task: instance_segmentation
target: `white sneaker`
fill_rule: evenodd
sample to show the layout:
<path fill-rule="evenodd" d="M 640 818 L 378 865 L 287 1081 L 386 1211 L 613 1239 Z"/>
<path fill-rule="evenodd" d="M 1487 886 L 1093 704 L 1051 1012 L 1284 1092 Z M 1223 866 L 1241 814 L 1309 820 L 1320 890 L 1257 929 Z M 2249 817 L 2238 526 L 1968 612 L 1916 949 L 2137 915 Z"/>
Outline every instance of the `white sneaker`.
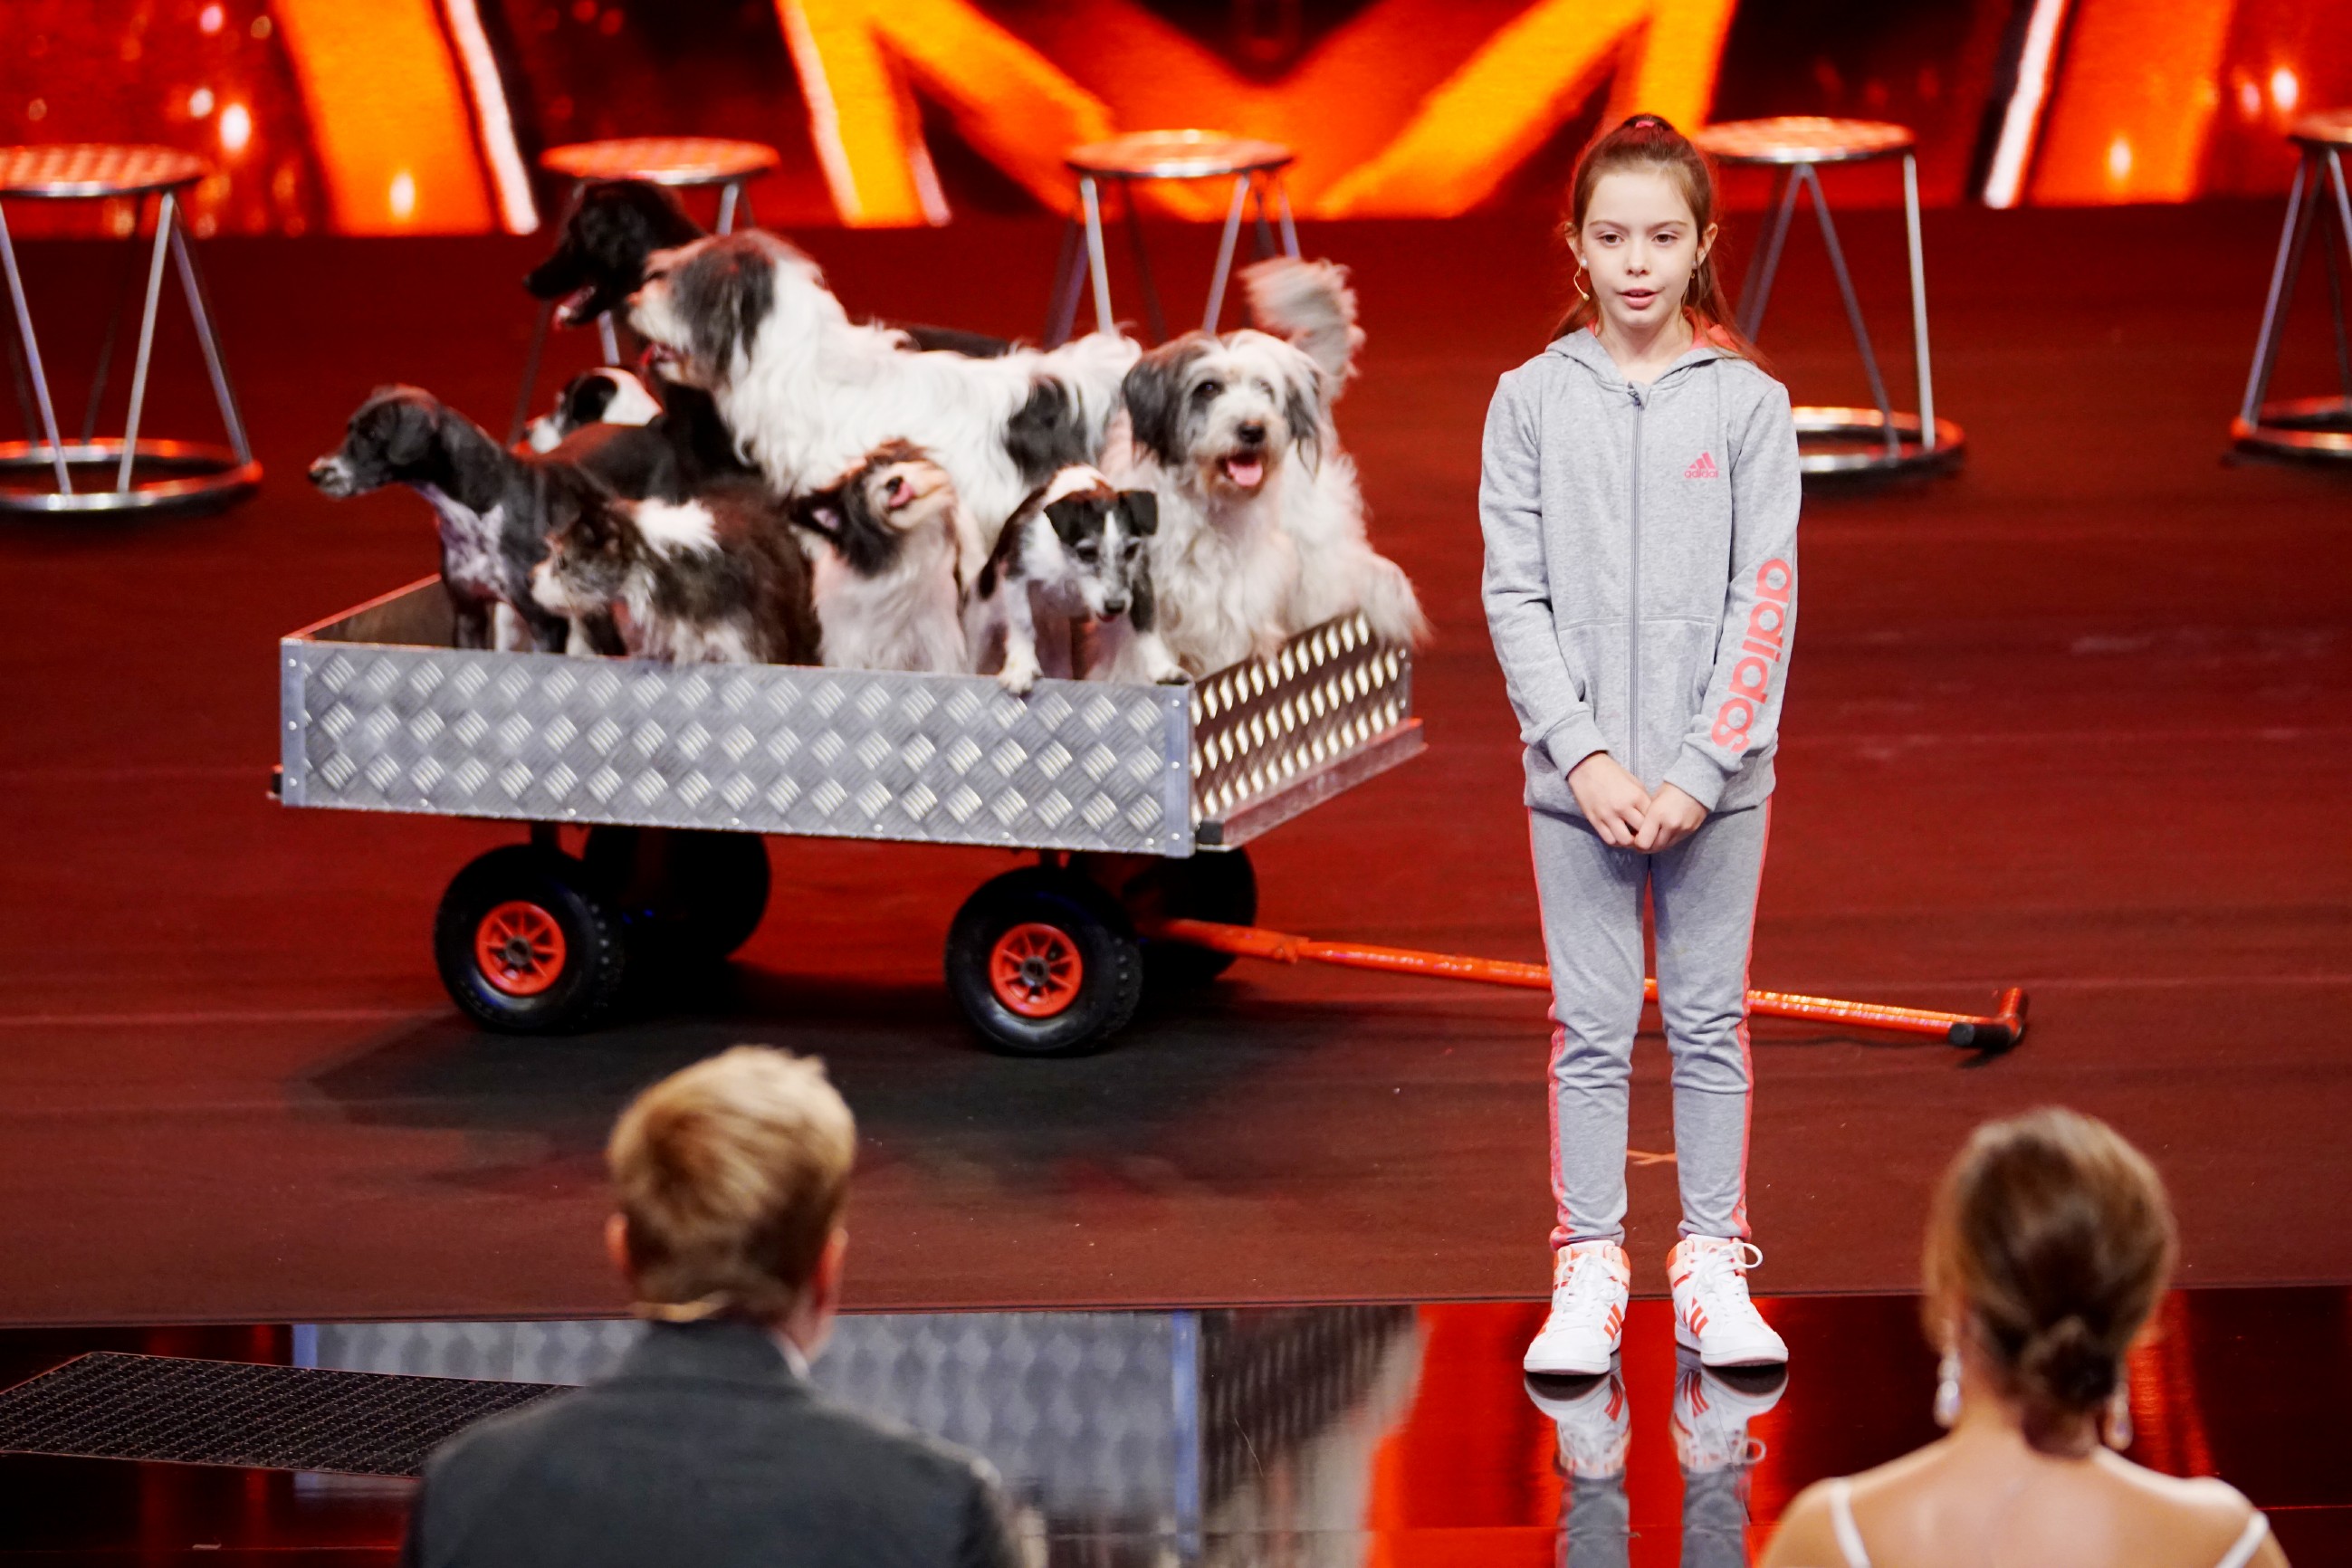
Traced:
<path fill-rule="evenodd" d="M 1696 1351 L 1707 1367 L 1759 1366 L 1785 1363 L 1789 1358 L 1785 1342 L 1765 1322 L 1749 1299 L 1744 1273 L 1762 1263 L 1761 1250 L 1746 1242 L 1696 1236 L 1685 1237 L 1670 1252 L 1668 1262 L 1677 1344 Z"/>
<path fill-rule="evenodd" d="M 1538 1379 L 1558 1385 L 1562 1380 L 1532 1373 L 1524 1385 L 1533 1404 L 1556 1425 L 1559 1460 L 1564 1473 L 1577 1479 L 1605 1480 L 1623 1475 L 1630 1437 L 1630 1404 L 1621 1374 L 1613 1371 L 1600 1378 L 1579 1378 L 1566 1387 L 1573 1392 L 1554 1392 L 1539 1385 Z"/>
<path fill-rule="evenodd" d="M 1775 1407 L 1787 1385 L 1786 1371 L 1742 1373 L 1738 1384 L 1704 1366 L 1694 1352 L 1678 1349 L 1675 1390 L 1669 1424 L 1678 1461 L 1686 1473 L 1700 1474 L 1750 1467 L 1764 1457 L 1765 1446 L 1748 1435 L 1748 1422 Z"/>
<path fill-rule="evenodd" d="M 1560 1248 L 1556 1256 L 1554 1289 L 1549 1316 L 1522 1359 L 1525 1372 L 1557 1376 L 1595 1376 L 1607 1373 L 1622 1342 L 1622 1326 L 1630 1293 L 1630 1263 L 1623 1247 L 1612 1242 L 1592 1241 Z"/>

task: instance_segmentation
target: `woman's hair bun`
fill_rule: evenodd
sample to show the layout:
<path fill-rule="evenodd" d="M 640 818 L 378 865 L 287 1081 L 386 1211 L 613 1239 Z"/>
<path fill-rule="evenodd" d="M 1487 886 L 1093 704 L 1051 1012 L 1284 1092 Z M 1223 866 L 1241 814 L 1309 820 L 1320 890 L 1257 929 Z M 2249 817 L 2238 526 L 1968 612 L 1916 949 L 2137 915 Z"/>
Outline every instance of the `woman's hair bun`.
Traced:
<path fill-rule="evenodd" d="M 2042 1395 L 2051 1404 L 2064 1411 L 2083 1411 L 2110 1398 L 2117 1383 L 2121 1348 L 2102 1342 L 2081 1315 L 2071 1314 L 2030 1337 L 2020 1353 L 2017 1368 L 2021 1394 Z"/>

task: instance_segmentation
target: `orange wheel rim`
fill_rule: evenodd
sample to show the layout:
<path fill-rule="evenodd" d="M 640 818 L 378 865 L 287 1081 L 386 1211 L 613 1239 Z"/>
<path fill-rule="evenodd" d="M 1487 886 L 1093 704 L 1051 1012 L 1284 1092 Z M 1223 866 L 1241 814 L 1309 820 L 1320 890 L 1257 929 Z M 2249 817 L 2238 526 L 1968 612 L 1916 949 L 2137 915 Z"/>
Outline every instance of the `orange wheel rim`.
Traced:
<path fill-rule="evenodd" d="M 990 956 L 989 974 L 993 994 L 1007 1008 L 1024 1017 L 1042 1019 L 1059 1016 L 1076 1002 L 1083 981 L 1084 964 L 1074 941 L 1060 928 L 1042 922 L 1025 922 L 1010 928 L 998 938 Z"/>
<path fill-rule="evenodd" d="M 522 900 L 499 904 L 486 913 L 476 929 L 475 953 L 480 973 L 493 988 L 509 996 L 527 997 L 540 994 L 552 986 L 563 973 L 568 948 L 559 921 L 543 907 Z"/>

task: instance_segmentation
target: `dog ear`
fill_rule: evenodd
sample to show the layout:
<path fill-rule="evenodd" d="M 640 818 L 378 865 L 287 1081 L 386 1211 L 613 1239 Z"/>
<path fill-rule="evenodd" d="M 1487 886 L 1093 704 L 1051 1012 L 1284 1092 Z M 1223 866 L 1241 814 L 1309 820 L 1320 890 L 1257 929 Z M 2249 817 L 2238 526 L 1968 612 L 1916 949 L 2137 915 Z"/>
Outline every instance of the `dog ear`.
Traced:
<path fill-rule="evenodd" d="M 723 376 L 731 374 L 737 351 L 747 348 L 772 308 L 775 295 L 774 259 L 747 234 L 709 242 L 671 278 L 679 311 L 688 324 L 694 357 Z"/>
<path fill-rule="evenodd" d="M 1065 545 L 1072 545 L 1086 532 L 1091 521 L 1106 510 L 1104 501 L 1097 496 L 1078 495 L 1062 499 L 1048 504 L 1044 510 L 1056 535 Z"/>
<path fill-rule="evenodd" d="M 1155 492 L 1148 490 L 1126 490 L 1118 493 L 1116 503 L 1125 517 L 1131 532 L 1139 537 L 1148 537 L 1156 533 L 1159 518 L 1158 496 Z"/>
<path fill-rule="evenodd" d="M 1190 333 L 1144 354 L 1123 380 L 1122 395 L 1129 414 L 1133 440 L 1138 447 L 1166 463 L 1179 462 L 1184 380 L 1191 365 L 1207 347 L 1207 341 L 1200 333 Z"/>
<path fill-rule="evenodd" d="M 384 405 L 385 416 L 383 454 L 386 461 L 398 468 L 418 464 L 429 456 L 439 439 L 446 408 L 428 395 L 421 395 L 403 397 Z"/>
<path fill-rule="evenodd" d="M 792 521 L 836 543 L 841 539 L 845 524 L 838 494 L 835 492 L 820 492 L 803 497 L 793 504 Z"/>
<path fill-rule="evenodd" d="M 1287 429 L 1309 474 L 1318 470 L 1323 431 L 1328 417 L 1325 400 L 1323 374 L 1313 360 L 1303 352 L 1286 344 L 1284 348 L 1284 387 L 1283 408 Z"/>

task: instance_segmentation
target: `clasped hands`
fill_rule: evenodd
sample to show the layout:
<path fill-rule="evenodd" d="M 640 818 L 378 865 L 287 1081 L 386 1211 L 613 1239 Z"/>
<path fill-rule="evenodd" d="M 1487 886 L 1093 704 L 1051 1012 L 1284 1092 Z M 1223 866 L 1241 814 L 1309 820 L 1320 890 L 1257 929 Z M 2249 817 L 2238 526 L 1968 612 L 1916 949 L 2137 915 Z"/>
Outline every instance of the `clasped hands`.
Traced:
<path fill-rule="evenodd" d="M 1570 770 L 1566 778 L 1581 811 L 1605 844 L 1618 847 L 1631 847 L 1645 854 L 1664 850 L 1687 837 L 1705 822 L 1707 811 L 1678 786 L 1668 783 L 1654 796 L 1605 751 L 1590 753 Z"/>

